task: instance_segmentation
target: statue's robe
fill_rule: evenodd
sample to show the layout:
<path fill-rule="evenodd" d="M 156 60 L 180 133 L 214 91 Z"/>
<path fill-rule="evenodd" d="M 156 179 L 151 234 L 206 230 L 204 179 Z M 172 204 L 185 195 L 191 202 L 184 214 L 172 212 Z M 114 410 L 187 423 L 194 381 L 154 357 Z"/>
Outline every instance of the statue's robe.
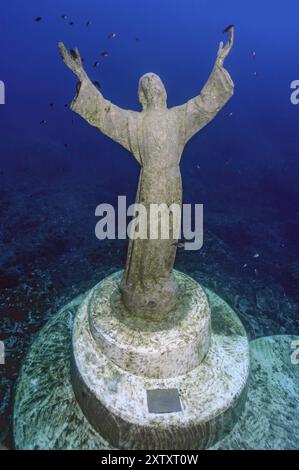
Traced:
<path fill-rule="evenodd" d="M 138 112 L 122 109 L 105 99 L 88 78 L 83 80 L 80 89 L 71 106 L 73 110 L 79 114 L 92 125 L 131 152 L 140 164 L 141 168 L 136 203 L 141 203 L 147 208 L 153 203 L 159 204 L 165 203 L 169 206 L 175 202 L 181 205 L 182 193 L 181 177 L 179 164 L 184 147 L 190 138 L 212 120 L 233 94 L 233 83 L 228 72 L 216 63 L 210 77 L 199 95 L 180 106 L 170 108 L 148 109 Z M 164 240 L 160 237 L 156 240 L 130 239 L 126 265 L 121 288 L 124 302 L 130 311 L 136 315 L 159 318 L 169 312 L 175 305 L 177 297 L 177 288 L 172 272 L 176 253 L 175 236 L 172 232 L 170 223 L 170 239 Z"/>

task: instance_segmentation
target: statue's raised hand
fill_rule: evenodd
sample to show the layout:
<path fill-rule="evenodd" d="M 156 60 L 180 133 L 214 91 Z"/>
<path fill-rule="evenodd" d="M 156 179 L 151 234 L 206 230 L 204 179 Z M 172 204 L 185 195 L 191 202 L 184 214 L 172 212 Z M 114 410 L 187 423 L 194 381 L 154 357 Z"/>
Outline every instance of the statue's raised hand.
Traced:
<path fill-rule="evenodd" d="M 233 45 L 234 39 L 234 28 L 232 25 L 228 32 L 229 34 L 229 39 L 225 47 L 223 42 L 220 43 L 217 56 L 217 60 L 216 61 L 217 65 L 222 66 L 231 49 Z"/>
<path fill-rule="evenodd" d="M 65 45 L 61 42 L 58 44 L 61 56 L 64 62 L 73 72 L 78 78 L 81 81 L 85 78 L 87 77 L 86 72 L 85 72 L 82 64 L 82 60 L 78 49 L 77 48 L 73 49 L 70 53 L 66 48 Z"/>

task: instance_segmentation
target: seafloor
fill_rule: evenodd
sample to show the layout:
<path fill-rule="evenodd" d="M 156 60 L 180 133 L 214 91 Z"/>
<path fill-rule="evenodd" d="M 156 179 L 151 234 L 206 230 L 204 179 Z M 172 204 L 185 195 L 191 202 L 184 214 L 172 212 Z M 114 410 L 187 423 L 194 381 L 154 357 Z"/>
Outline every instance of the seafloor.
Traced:
<path fill-rule="evenodd" d="M 0 205 L 1 226 L 0 241 L 0 339 L 4 340 L 6 349 L 6 364 L 0 367 L 0 441 L 12 446 L 11 420 L 14 388 L 22 360 L 32 339 L 41 326 L 67 302 L 90 288 L 107 275 L 123 267 L 125 262 L 127 245 L 125 241 L 98 241 L 94 235 L 95 218 L 94 211 L 97 204 L 111 200 L 111 182 L 101 174 L 92 179 L 84 176 L 70 176 L 62 172 L 57 178 L 43 179 L 39 175 L 25 178 L 18 183 L 1 174 Z M 296 252 L 299 233 L 299 216 L 285 212 L 285 218 L 281 217 L 282 210 L 269 204 L 258 207 L 250 204 L 247 187 L 237 189 L 238 193 L 233 196 L 230 188 L 224 186 L 212 190 L 213 198 L 209 197 L 210 185 L 208 179 L 200 190 L 201 199 L 208 202 L 208 210 L 205 210 L 204 247 L 198 252 L 178 252 L 175 268 L 187 273 L 222 297 L 233 307 L 241 319 L 251 339 L 274 334 L 299 334 L 299 256 Z M 186 199 L 197 197 L 198 176 L 193 169 L 188 172 L 188 187 L 185 193 Z"/>

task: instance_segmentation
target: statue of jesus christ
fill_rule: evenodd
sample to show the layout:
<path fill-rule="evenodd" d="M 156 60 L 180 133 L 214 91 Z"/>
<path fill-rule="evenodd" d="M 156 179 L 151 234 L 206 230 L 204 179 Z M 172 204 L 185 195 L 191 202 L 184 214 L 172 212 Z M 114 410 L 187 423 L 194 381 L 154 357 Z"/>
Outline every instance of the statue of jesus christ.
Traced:
<path fill-rule="evenodd" d="M 234 85 L 230 76 L 223 64 L 233 45 L 234 29 L 231 27 L 227 44 L 220 43 L 215 65 L 207 82 L 199 95 L 179 106 L 168 108 L 166 90 L 159 76 L 153 73 L 148 73 L 139 80 L 139 99 L 142 106 L 141 112 L 122 109 L 106 99 L 88 77 L 83 67 L 79 52 L 76 48 L 69 53 L 63 44 L 58 44 L 64 62 L 75 74 L 78 78 L 77 94 L 72 103 L 71 109 L 79 114 L 89 123 L 131 152 L 141 166 L 136 202 L 142 204 L 148 209 L 151 204 L 165 204 L 169 207 L 174 203 L 181 205 L 182 197 L 182 188 L 179 164 L 185 146 L 189 139 L 211 121 L 223 107 L 233 94 Z M 170 239 L 130 239 L 126 265 L 121 286 L 122 298 L 125 305 L 133 315 L 158 319 L 168 314 L 176 305 L 178 288 L 172 272 L 176 253 L 176 239 L 170 228 Z"/>

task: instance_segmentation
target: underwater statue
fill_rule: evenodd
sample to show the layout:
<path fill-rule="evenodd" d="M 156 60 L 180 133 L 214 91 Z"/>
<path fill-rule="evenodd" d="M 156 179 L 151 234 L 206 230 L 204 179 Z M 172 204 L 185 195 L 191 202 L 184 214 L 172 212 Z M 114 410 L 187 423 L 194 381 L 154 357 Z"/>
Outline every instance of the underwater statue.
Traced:
<path fill-rule="evenodd" d="M 165 204 L 169 207 L 175 203 L 181 205 L 182 197 L 182 185 L 179 164 L 185 145 L 190 139 L 216 116 L 233 94 L 234 85 L 230 76 L 223 64 L 233 45 L 234 31 L 232 27 L 229 32 L 229 40 L 227 44 L 220 43 L 216 61 L 210 77 L 199 95 L 182 105 L 171 108 L 167 108 L 167 94 L 161 79 L 155 73 L 146 73 L 139 81 L 139 99 L 142 106 L 141 112 L 122 109 L 106 100 L 87 75 L 83 67 L 79 52 L 76 48 L 69 53 L 63 44 L 58 44 L 64 62 L 78 78 L 77 93 L 70 108 L 80 115 L 89 123 L 131 152 L 141 166 L 136 202 L 142 204 L 148 209 L 151 204 Z M 126 264 L 121 287 L 123 302 L 132 314 L 158 320 L 176 306 L 178 287 L 172 274 L 177 248 L 176 243 L 177 239 L 170 224 L 169 239 L 130 239 Z"/>

